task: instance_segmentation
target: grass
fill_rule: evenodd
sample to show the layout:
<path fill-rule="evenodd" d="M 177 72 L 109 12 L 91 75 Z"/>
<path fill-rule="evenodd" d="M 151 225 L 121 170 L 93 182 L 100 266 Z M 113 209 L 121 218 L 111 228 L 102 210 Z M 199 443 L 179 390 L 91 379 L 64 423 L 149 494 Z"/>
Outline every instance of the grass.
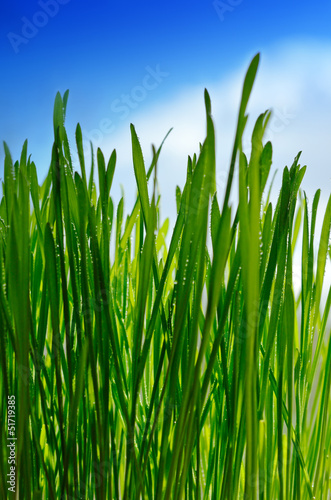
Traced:
<path fill-rule="evenodd" d="M 1 416 L 0 497 L 11 498 L 7 483 L 7 397 L 16 396 L 16 491 L 19 499 L 154 499 L 159 500 L 330 499 L 330 436 L 331 339 L 329 319 L 331 290 L 323 302 L 322 295 L 326 263 L 330 256 L 331 197 L 323 216 L 318 210 L 320 191 L 316 192 L 311 209 L 300 188 L 305 172 L 297 155 L 291 167 L 284 169 L 279 197 L 274 207 L 266 190 L 272 159 L 272 145 L 262 141 L 271 113 L 266 112 L 255 121 L 250 158 L 242 152 L 242 138 L 247 119 L 246 110 L 259 62 L 259 54 L 252 61 L 245 78 L 227 184 L 225 193 L 216 193 L 215 136 L 209 94 L 205 92 L 207 133 L 198 156 L 188 157 L 186 186 L 176 189 L 177 219 L 169 233 L 169 220 L 160 220 L 160 199 L 157 189 L 157 166 L 161 148 L 155 149 L 151 165 L 146 169 L 136 130 L 131 124 L 133 168 L 138 193 L 134 206 L 126 216 L 123 197 L 115 207 L 110 194 L 116 162 L 116 150 L 107 162 L 99 148 L 87 178 L 80 125 L 75 132 L 81 173 L 74 172 L 67 135 L 64 126 L 68 94 L 57 94 L 54 107 L 54 142 L 49 173 L 42 184 L 38 183 L 37 172 L 24 144 L 20 160 L 14 163 L 5 144 L 4 182 L 0 208 L 0 266 Z M 295 295 L 293 284 L 293 257 L 296 247 L 301 249 L 301 291 Z M 239 191 L 238 207 L 230 204 L 232 190 Z M 319 238 L 315 234 L 317 216 L 324 220 Z M 239 186 L 233 186 L 234 170 L 239 169 Z"/>

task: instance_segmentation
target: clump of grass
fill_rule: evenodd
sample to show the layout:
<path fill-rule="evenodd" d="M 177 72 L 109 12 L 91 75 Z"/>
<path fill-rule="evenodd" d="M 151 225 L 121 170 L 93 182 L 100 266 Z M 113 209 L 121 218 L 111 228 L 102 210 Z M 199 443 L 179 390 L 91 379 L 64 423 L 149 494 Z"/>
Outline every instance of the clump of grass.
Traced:
<path fill-rule="evenodd" d="M 177 217 L 166 245 L 169 222 L 160 220 L 158 195 L 155 188 L 157 162 L 162 146 L 155 151 L 152 163 L 147 170 L 135 129 L 131 126 L 133 166 L 138 195 L 133 209 L 125 216 L 123 197 L 116 208 L 110 195 L 116 162 L 115 150 L 107 162 L 99 148 L 87 179 L 80 125 L 75 132 L 81 173 L 74 172 L 67 135 L 64 126 L 68 94 L 57 94 L 54 109 L 54 142 L 49 173 L 40 186 L 25 142 L 20 160 L 14 163 L 5 144 L 4 182 L 0 208 L 0 233 L 1 449 L 0 498 L 9 498 L 6 481 L 8 451 L 6 447 L 7 395 L 17 395 L 17 490 L 21 499 L 206 499 L 330 499 L 330 415 L 331 347 L 329 320 L 331 291 L 321 304 L 325 268 L 330 252 L 331 197 L 324 214 L 320 241 L 316 241 L 315 230 L 320 192 L 316 193 L 310 214 L 306 197 L 298 197 L 305 170 L 296 157 L 291 168 L 284 168 L 280 195 L 274 207 L 264 193 L 272 161 L 272 143 L 262 141 L 271 113 L 259 115 L 254 128 L 250 158 L 242 152 L 242 138 L 247 119 L 246 110 L 259 62 L 258 54 L 252 61 L 245 78 L 227 184 L 225 193 L 216 193 L 215 137 L 209 94 L 205 92 L 207 132 L 198 156 L 188 157 L 186 186 L 176 191 Z M 299 297 L 293 293 L 293 255 L 296 245 L 302 245 L 302 284 Z M 231 189 L 239 189 L 239 206 L 230 205 Z M 233 186 L 234 169 L 239 168 L 239 186 Z M 111 237 L 115 243 L 113 256 L 110 252 Z M 208 230 L 211 235 L 211 249 L 207 244 Z M 155 184 L 151 197 L 148 182 Z M 99 185 L 95 186 L 96 169 Z"/>

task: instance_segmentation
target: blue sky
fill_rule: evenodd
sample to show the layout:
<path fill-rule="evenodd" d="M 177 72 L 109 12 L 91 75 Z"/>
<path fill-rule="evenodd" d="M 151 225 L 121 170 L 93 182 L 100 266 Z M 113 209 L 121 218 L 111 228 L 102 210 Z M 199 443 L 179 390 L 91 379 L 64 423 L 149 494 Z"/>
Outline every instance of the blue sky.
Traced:
<path fill-rule="evenodd" d="M 0 139 L 7 142 L 16 160 L 25 138 L 29 138 L 29 148 L 41 179 L 49 167 L 52 142 L 52 109 L 56 92 L 70 90 L 67 119 L 68 132 L 74 149 L 74 132 L 77 121 L 81 123 L 87 145 L 89 139 L 109 154 L 115 146 L 118 150 L 118 168 L 114 191 L 121 184 L 132 197 L 135 187 L 131 176 L 129 122 L 135 123 L 147 160 L 151 142 L 158 144 L 172 125 L 174 130 L 166 143 L 163 162 L 160 166 L 160 181 L 163 195 L 173 201 L 175 184 L 183 182 L 186 166 L 186 155 L 194 152 L 204 137 L 203 104 L 203 90 L 206 86 L 211 92 L 220 155 L 219 186 L 221 190 L 240 97 L 241 83 L 250 60 L 257 51 L 261 52 L 261 62 L 250 110 L 254 118 L 268 107 L 275 107 L 274 122 L 269 133 L 274 143 L 276 167 L 281 168 L 292 160 L 299 149 L 306 150 L 306 159 L 313 163 L 307 182 L 307 190 L 317 188 L 319 182 L 326 190 L 330 189 L 329 159 L 323 148 L 331 133 L 331 47 L 330 25 L 331 4 L 324 0 L 315 5 L 311 2 L 227 0 L 211 1 L 126 2 L 62 0 L 29 1 L 2 0 L 0 21 L 0 52 L 2 73 L 0 100 Z M 1 147 L 0 156 L 0 178 L 3 170 L 3 151 Z"/>

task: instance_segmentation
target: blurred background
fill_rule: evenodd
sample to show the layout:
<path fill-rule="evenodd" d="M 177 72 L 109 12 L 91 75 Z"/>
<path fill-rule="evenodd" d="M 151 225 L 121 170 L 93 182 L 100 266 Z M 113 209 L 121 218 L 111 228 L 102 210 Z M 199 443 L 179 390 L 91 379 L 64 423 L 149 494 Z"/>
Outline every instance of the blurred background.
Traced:
<path fill-rule="evenodd" d="M 203 91 L 206 86 L 211 96 L 217 143 L 217 183 L 220 200 L 225 185 L 244 75 L 251 59 L 257 52 L 261 53 L 260 65 L 249 106 L 250 117 L 243 147 L 248 152 L 252 127 L 258 115 L 268 109 L 273 111 L 267 135 L 273 142 L 274 158 L 271 175 L 278 169 L 275 184 L 276 196 L 283 167 L 291 165 L 294 157 L 302 150 L 301 164 L 307 164 L 308 169 L 302 185 L 311 201 L 316 188 L 322 188 L 321 202 L 325 205 L 331 189 L 331 156 L 329 150 L 331 139 L 331 4 L 324 0 L 315 5 L 311 2 L 227 0 L 195 0 L 176 2 L 114 2 L 103 0 L 34 0 L 28 1 L 2 0 L 0 20 L 1 87 L 0 100 L 0 140 L 7 142 L 15 160 L 19 158 L 24 139 L 29 139 L 29 152 L 36 164 L 40 181 L 44 178 L 49 167 L 53 137 L 52 122 L 53 103 L 57 91 L 70 90 L 67 112 L 67 128 L 75 164 L 78 169 L 74 135 L 77 122 L 81 123 L 88 162 L 90 158 L 89 140 L 102 149 L 107 157 L 116 147 L 118 161 L 113 187 L 113 198 L 118 201 L 122 187 L 125 193 L 127 210 L 132 204 L 136 190 L 131 158 L 130 121 L 135 125 L 147 164 L 151 159 L 151 144 L 158 146 L 169 129 L 174 127 L 165 144 L 160 160 L 158 174 L 163 216 L 175 217 L 175 187 L 183 185 L 186 172 L 187 155 L 198 151 L 205 136 L 205 124 Z M 3 177 L 3 148 L 1 144 L 0 155 L 0 177 Z"/>

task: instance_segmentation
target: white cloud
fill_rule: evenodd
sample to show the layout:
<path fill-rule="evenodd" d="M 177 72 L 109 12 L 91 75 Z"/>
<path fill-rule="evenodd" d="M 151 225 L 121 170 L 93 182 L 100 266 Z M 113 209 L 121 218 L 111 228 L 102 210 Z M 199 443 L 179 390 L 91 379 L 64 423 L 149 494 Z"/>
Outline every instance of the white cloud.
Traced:
<path fill-rule="evenodd" d="M 322 187 L 322 201 L 324 205 L 331 189 L 330 155 L 327 151 L 331 136 L 331 44 L 308 40 L 299 42 L 285 42 L 263 52 L 256 80 L 248 107 L 250 117 L 246 133 L 244 147 L 249 143 L 251 130 L 258 115 L 267 109 L 272 109 L 273 113 L 267 136 L 273 142 L 274 158 L 271 176 L 275 169 L 279 170 L 275 187 L 275 195 L 281 178 L 281 171 L 285 165 L 290 166 L 298 151 L 302 150 L 301 164 L 307 164 L 308 168 L 302 185 L 311 200 L 317 188 Z M 118 165 L 114 180 L 115 197 L 117 186 L 122 183 L 131 204 L 135 191 L 132 164 L 129 122 L 133 121 L 137 131 L 147 163 L 151 160 L 151 144 L 159 145 L 169 128 L 175 127 L 165 144 L 160 158 L 158 176 L 163 202 L 163 215 L 175 216 L 175 187 L 184 183 L 186 172 L 187 155 L 198 151 L 199 145 L 205 138 L 205 120 L 203 88 L 191 86 L 166 101 L 128 117 L 127 121 L 110 136 L 106 136 L 101 147 L 107 156 L 115 146 L 118 154 Z M 228 168 L 244 76 L 249 60 L 246 65 L 217 83 L 205 81 L 211 97 L 217 144 L 217 178 L 219 195 L 221 200 Z"/>

